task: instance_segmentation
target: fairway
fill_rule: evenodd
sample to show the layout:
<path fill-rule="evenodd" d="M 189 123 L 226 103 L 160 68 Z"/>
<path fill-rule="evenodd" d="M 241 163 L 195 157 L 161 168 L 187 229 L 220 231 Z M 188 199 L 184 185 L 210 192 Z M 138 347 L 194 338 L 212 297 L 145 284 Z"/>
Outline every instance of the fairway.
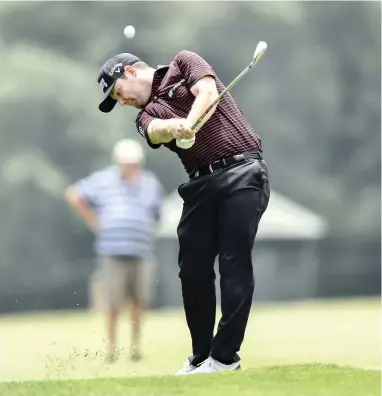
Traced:
<path fill-rule="evenodd" d="M 102 316 L 89 312 L 68 312 L 2 316 L 0 326 L 2 352 L 0 370 L 0 381 L 23 381 L 38 380 L 42 382 L 0 383 L 0 395 L 116 395 L 227 395 L 229 391 L 242 395 L 360 395 L 379 395 L 380 357 L 380 299 L 359 300 L 267 304 L 255 304 L 249 322 L 246 338 L 241 353 L 243 370 L 239 372 L 182 378 L 167 376 L 177 370 L 190 353 L 189 333 L 181 310 L 150 312 L 146 320 L 143 339 L 144 360 L 134 364 L 127 359 L 130 332 L 127 314 L 121 321 L 119 330 L 120 358 L 114 365 L 104 364 L 104 325 Z"/>
<path fill-rule="evenodd" d="M 235 395 L 252 396 L 268 395 L 277 396 L 298 396 L 309 395 L 332 396 L 376 396 L 380 394 L 379 373 L 374 371 L 365 371 L 334 366 L 303 365 L 301 366 L 284 366 L 255 370 L 245 370 L 241 372 L 181 377 L 157 377 L 126 379 L 117 378 L 101 380 L 61 381 L 12 383 L 0 385 L 0 394 L 16 396 L 51 396 L 55 395 L 96 396 L 107 396 L 124 395 L 135 396 L 170 395 L 201 396 L 218 395 L 227 396 L 231 394 Z"/>

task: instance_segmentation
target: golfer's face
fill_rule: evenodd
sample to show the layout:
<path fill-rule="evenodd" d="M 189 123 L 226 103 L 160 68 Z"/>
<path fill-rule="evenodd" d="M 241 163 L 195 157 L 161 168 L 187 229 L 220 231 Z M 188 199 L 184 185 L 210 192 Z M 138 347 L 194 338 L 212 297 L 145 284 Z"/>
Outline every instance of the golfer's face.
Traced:
<path fill-rule="evenodd" d="M 142 86 L 139 81 L 137 77 L 129 74 L 126 79 L 119 79 L 117 80 L 111 95 L 112 98 L 118 101 L 121 106 L 132 106 L 139 109 L 143 108 L 146 104 L 144 100 L 144 94 L 142 91 Z"/>

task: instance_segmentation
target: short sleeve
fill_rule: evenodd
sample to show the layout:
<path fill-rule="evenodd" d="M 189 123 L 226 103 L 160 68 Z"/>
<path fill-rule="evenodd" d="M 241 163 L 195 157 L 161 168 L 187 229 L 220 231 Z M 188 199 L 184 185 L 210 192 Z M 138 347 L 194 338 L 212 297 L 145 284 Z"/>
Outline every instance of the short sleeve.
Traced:
<path fill-rule="evenodd" d="M 206 76 L 211 76 L 215 78 L 216 76 L 211 66 L 201 57 L 197 54 L 190 51 L 184 50 L 179 52 L 175 58 L 175 62 L 176 62 L 182 74 L 186 80 L 188 86 L 191 87 L 198 81 L 202 78 Z"/>
<path fill-rule="evenodd" d="M 136 126 L 139 133 L 146 141 L 150 147 L 154 149 L 158 149 L 161 145 L 162 144 L 155 144 L 151 143 L 151 142 L 148 135 L 148 127 L 151 121 L 155 118 L 151 116 L 144 110 L 140 112 L 139 113 L 136 119 Z"/>
<path fill-rule="evenodd" d="M 76 191 L 81 197 L 94 206 L 98 205 L 97 204 L 97 194 L 99 182 L 98 181 L 98 173 L 93 173 L 87 177 L 80 180 L 75 183 L 74 187 Z"/>

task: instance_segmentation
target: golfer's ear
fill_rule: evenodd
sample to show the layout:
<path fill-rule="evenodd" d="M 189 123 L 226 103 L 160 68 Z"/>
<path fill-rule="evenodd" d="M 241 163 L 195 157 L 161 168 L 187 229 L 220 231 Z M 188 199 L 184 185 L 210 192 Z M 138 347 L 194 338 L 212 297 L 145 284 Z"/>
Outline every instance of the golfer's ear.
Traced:
<path fill-rule="evenodd" d="M 136 77 L 137 74 L 135 69 L 132 66 L 128 65 L 124 67 L 124 70 L 126 74 L 131 75 L 135 77 Z"/>

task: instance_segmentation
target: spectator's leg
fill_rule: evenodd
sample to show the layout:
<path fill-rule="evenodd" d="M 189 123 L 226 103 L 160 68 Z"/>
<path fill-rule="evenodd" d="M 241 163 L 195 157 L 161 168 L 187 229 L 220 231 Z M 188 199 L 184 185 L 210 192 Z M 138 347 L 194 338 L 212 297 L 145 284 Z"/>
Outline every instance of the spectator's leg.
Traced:
<path fill-rule="evenodd" d="M 150 302 L 151 282 L 151 266 L 149 262 L 139 259 L 137 259 L 128 261 L 128 284 L 129 294 L 131 298 L 131 319 L 132 323 L 131 336 L 130 359 L 136 361 L 141 359 L 140 345 L 143 319 Z"/>
<path fill-rule="evenodd" d="M 125 287 L 126 279 L 126 267 L 120 258 L 111 256 L 101 257 L 102 273 L 102 280 L 104 295 L 104 306 L 106 307 L 107 335 L 107 353 L 108 351 L 107 360 L 110 362 L 115 361 L 117 357 L 117 327 L 119 314 L 124 302 L 126 298 L 125 293 L 126 285 Z"/>

